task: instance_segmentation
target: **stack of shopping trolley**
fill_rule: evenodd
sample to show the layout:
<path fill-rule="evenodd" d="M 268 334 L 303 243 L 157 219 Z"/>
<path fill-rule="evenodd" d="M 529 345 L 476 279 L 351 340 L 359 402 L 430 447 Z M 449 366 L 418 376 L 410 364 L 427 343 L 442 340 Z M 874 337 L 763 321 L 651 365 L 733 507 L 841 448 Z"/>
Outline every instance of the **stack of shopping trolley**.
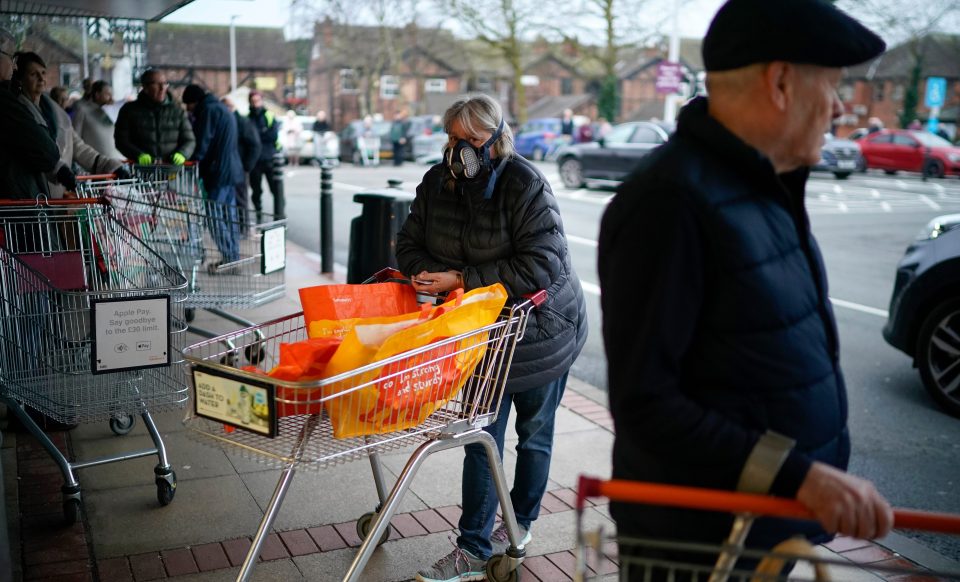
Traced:
<path fill-rule="evenodd" d="M 0 200 L 0 335 L 0 399 L 57 462 L 64 476 L 63 501 L 64 518 L 71 524 L 79 518 L 81 496 L 75 469 L 157 454 L 159 462 L 155 469 L 158 499 L 164 506 L 173 500 L 177 481 L 150 413 L 183 407 L 188 397 L 182 361 L 186 327 L 182 312 L 187 280 L 124 226 L 104 201 L 98 199 L 48 200 Z M 81 462 L 69 462 L 23 407 L 47 418 L 68 425 L 108 420 L 116 433 L 125 433 L 134 414 L 142 415 L 155 447 Z"/>

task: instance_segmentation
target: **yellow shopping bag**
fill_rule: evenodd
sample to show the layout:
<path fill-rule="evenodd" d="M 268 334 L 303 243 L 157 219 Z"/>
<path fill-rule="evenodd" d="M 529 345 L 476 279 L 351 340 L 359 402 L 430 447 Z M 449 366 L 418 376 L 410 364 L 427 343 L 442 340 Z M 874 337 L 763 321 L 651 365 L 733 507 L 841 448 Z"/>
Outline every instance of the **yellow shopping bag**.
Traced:
<path fill-rule="evenodd" d="M 327 387 L 330 396 L 337 395 L 327 401 L 327 410 L 331 420 L 335 437 L 343 438 L 397 431 L 421 424 L 431 414 L 457 395 L 485 353 L 487 333 L 471 334 L 460 341 L 441 343 L 436 347 L 372 370 Z M 502 285 L 495 285 L 474 290 L 429 311 L 429 316 L 377 323 L 360 323 L 346 334 L 340 346 L 326 367 L 325 376 L 330 377 L 456 336 L 480 329 L 496 322 L 508 297 Z"/>

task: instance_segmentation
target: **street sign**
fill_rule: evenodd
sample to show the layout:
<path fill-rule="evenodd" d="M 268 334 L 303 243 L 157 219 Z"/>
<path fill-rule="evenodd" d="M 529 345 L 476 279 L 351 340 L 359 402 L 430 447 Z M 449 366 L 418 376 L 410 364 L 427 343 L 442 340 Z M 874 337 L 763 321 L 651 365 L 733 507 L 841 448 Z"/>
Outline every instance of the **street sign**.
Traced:
<path fill-rule="evenodd" d="M 925 104 L 927 108 L 942 107 L 945 103 L 947 88 L 946 78 L 942 77 L 928 77 L 926 81 L 926 87 Z"/>
<path fill-rule="evenodd" d="M 681 64 L 675 62 L 661 61 L 658 66 L 657 77 L 655 85 L 657 94 L 671 94 L 676 93 L 680 90 L 683 80 Z"/>

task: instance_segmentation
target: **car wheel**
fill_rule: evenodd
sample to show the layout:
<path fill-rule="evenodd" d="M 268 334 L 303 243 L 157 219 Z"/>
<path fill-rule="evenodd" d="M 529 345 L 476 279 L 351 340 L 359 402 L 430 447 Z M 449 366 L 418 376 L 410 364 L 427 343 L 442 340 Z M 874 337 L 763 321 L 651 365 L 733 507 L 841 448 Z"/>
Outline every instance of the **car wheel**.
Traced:
<path fill-rule="evenodd" d="M 847 179 L 851 174 L 851 172 L 834 172 L 835 177 L 838 179 Z"/>
<path fill-rule="evenodd" d="M 577 189 L 583 187 L 583 180 L 582 165 L 579 159 L 571 158 L 566 158 L 560 163 L 559 172 L 562 182 L 566 188 L 573 189 Z"/>
<path fill-rule="evenodd" d="M 949 299 L 938 306 L 927 316 L 919 332 L 916 354 L 917 363 L 924 386 L 933 398 L 941 407 L 952 415 L 960 417 L 960 299 Z"/>
<path fill-rule="evenodd" d="M 926 162 L 923 167 L 923 176 L 926 178 L 943 178 L 945 175 L 945 169 L 943 163 L 938 160 L 931 159 Z"/>
<path fill-rule="evenodd" d="M 532 159 L 535 161 L 542 161 L 544 158 L 544 151 L 539 147 L 534 147 L 532 154 Z"/>
<path fill-rule="evenodd" d="M 362 163 L 361 155 L 359 149 L 355 149 L 352 156 L 352 163 L 357 166 L 361 165 Z"/>
<path fill-rule="evenodd" d="M 887 175 L 894 175 L 898 172 L 895 170 L 884 170 L 884 173 Z"/>

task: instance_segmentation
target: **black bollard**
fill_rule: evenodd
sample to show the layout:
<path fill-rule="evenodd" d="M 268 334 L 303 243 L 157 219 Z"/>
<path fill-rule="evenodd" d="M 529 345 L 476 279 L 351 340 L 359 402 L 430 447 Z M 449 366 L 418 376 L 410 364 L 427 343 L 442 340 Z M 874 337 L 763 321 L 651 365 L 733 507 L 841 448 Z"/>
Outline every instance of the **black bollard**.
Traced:
<path fill-rule="evenodd" d="M 333 273 L 333 241 L 332 178 L 332 166 L 328 160 L 324 160 L 321 165 L 320 180 L 320 239 L 321 273 Z"/>
<path fill-rule="evenodd" d="M 273 179 L 276 190 L 274 194 L 275 207 L 274 208 L 274 220 L 285 218 L 284 172 L 285 159 L 282 153 L 278 151 L 274 153 L 273 162 Z"/>

